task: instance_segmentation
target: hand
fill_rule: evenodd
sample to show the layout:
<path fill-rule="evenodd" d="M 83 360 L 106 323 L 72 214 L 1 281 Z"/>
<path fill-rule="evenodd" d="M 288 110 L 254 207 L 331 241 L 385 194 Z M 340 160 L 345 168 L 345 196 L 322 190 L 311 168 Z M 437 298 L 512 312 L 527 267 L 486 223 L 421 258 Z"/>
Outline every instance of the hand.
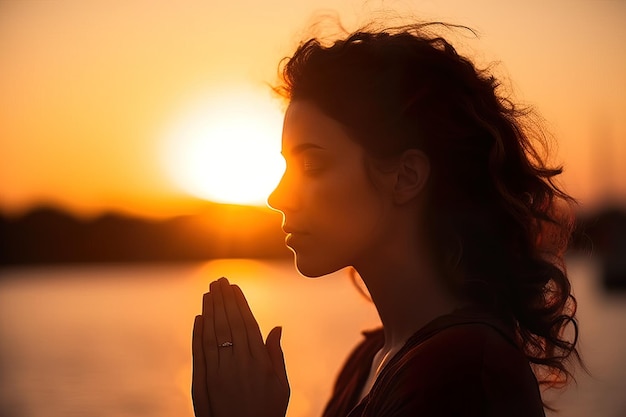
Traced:
<path fill-rule="evenodd" d="M 240 288 L 235 285 L 230 285 L 226 278 L 222 278 L 210 284 L 210 291 L 203 296 L 202 315 L 196 316 L 194 323 L 192 347 L 193 359 L 192 394 L 195 417 L 285 417 L 290 392 L 282 350 L 280 345 L 281 327 L 273 328 L 264 342 L 258 325 Z"/>

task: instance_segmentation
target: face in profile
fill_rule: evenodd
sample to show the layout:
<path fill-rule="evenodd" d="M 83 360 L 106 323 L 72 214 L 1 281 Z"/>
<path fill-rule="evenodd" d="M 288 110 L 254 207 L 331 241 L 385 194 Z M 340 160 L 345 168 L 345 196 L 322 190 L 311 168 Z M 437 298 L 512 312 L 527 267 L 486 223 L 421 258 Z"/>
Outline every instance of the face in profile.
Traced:
<path fill-rule="evenodd" d="M 383 236 L 386 201 L 367 174 L 364 149 L 349 137 L 342 125 L 322 112 L 310 102 L 295 100 L 289 106 L 285 116 L 282 140 L 282 153 L 286 161 L 286 169 L 280 183 L 269 198 L 268 203 L 283 214 L 283 229 L 287 234 L 286 243 L 295 254 L 297 268 L 304 276 L 315 277 L 330 273 L 347 266 L 352 266 L 367 258 L 375 251 Z"/>

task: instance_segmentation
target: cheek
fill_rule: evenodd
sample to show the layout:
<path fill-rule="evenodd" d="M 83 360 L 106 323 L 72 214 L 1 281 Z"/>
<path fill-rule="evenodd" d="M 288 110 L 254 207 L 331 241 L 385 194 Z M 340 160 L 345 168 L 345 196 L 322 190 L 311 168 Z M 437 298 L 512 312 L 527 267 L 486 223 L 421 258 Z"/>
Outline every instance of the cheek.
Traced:
<path fill-rule="evenodd" d="M 356 158 L 344 158 L 341 165 L 319 177 L 310 179 L 299 184 L 294 193 L 297 209 L 292 212 L 295 224 L 300 224 L 311 233 L 307 236 L 295 236 L 288 243 L 295 253 L 297 269 L 305 276 L 315 277 L 334 272 L 344 267 L 353 265 L 369 253 L 370 248 L 376 247 L 383 223 L 384 202 L 380 194 L 368 179 L 362 159 Z M 289 214 L 285 215 L 289 224 Z"/>
<path fill-rule="evenodd" d="M 329 241 L 325 243 L 332 246 L 337 251 L 343 252 L 356 250 L 371 237 L 372 231 L 376 228 L 381 212 L 381 203 L 380 198 L 375 189 L 369 182 L 364 172 L 357 172 L 358 175 L 346 173 L 334 176 L 315 190 L 316 196 L 316 204 L 312 207 L 317 207 L 319 227 L 324 229 L 325 234 Z"/>

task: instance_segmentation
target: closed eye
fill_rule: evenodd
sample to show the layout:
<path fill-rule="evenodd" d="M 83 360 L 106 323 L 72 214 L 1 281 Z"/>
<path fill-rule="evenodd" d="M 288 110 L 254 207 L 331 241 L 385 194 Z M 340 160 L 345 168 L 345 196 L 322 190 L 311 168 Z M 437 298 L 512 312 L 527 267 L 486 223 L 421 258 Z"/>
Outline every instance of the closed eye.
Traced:
<path fill-rule="evenodd" d="M 319 150 L 316 148 L 308 148 L 298 154 L 285 157 L 287 164 L 288 170 L 295 170 L 294 173 L 298 172 L 303 175 L 312 176 L 318 174 L 323 171 L 326 165 L 326 158 L 319 154 Z"/>
<path fill-rule="evenodd" d="M 307 171 L 315 170 L 316 169 L 316 165 L 314 162 L 310 161 L 306 160 L 308 161 L 304 161 L 303 166 L 304 166 L 304 170 Z"/>
<path fill-rule="evenodd" d="M 302 163 L 303 173 L 309 175 L 317 174 L 321 172 L 324 168 L 324 164 L 320 161 L 314 160 L 316 159 L 312 159 L 306 158 Z"/>

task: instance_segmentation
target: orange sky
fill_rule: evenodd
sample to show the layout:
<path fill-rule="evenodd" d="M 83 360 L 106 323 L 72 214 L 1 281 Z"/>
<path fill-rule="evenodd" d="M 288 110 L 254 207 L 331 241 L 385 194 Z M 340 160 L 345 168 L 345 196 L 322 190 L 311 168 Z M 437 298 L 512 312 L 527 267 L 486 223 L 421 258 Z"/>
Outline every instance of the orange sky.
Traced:
<path fill-rule="evenodd" d="M 192 211 L 198 205 L 169 179 L 160 156 L 165 128 L 193 98 L 226 95 L 229 87 L 256 86 L 274 80 L 278 60 L 292 51 L 313 12 L 322 9 L 338 11 L 348 26 L 364 21 L 380 4 L 427 19 L 438 19 L 466 24 L 480 31 L 480 40 L 462 39 L 466 50 L 474 52 L 479 62 L 502 61 L 499 72 L 509 76 L 517 97 L 536 106 L 559 141 L 557 160 L 566 164 L 565 187 L 587 204 L 607 195 L 626 196 L 626 111 L 626 1 L 552 1 L 548 2 L 506 1 L 355 1 L 285 0 L 175 1 L 0 1 L 0 210 L 17 211 L 45 201 L 85 212 L 114 209 L 146 214 L 174 214 Z"/>

